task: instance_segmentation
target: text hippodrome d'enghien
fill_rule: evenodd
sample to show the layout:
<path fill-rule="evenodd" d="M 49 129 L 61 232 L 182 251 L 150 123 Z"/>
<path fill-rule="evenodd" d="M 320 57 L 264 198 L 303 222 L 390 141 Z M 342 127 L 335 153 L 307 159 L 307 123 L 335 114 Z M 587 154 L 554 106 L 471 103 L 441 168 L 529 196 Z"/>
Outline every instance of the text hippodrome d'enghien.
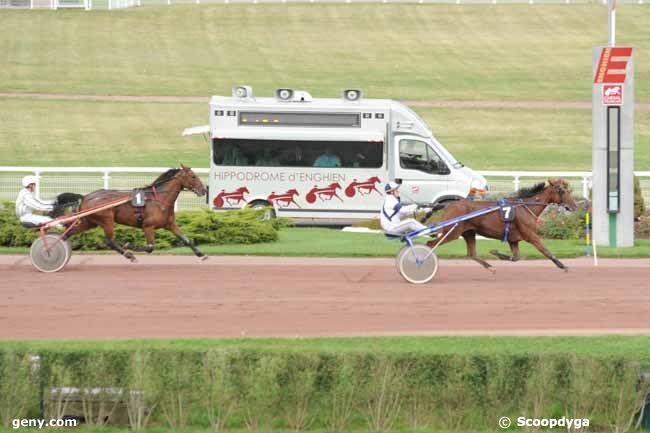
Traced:
<path fill-rule="evenodd" d="M 263 172 L 219 171 L 214 174 L 216 180 L 224 181 L 231 180 L 243 181 L 286 182 L 346 182 L 346 175 L 338 173 L 312 173 L 298 172 L 294 173 L 278 172 Z"/>

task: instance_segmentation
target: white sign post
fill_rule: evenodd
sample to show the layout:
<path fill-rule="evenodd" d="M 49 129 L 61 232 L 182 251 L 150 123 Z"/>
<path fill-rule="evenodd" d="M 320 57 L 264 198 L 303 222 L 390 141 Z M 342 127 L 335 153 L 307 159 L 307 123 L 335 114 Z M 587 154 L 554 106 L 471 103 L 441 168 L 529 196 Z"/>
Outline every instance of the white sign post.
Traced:
<path fill-rule="evenodd" d="M 633 154 L 634 142 L 634 86 L 633 49 L 629 47 L 615 47 L 615 0 L 609 0 L 609 46 L 593 48 L 592 121 L 592 160 L 593 182 L 592 197 L 593 207 L 593 237 L 595 244 L 614 247 L 629 247 L 634 245 L 634 158 Z"/>

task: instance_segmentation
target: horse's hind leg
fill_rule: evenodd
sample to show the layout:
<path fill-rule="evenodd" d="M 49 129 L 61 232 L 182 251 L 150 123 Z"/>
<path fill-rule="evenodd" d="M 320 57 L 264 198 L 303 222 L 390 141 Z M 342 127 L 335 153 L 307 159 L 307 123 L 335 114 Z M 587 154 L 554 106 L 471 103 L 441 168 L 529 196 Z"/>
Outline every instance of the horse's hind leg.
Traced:
<path fill-rule="evenodd" d="M 556 266 L 565 271 L 568 271 L 568 267 L 556 258 L 543 244 L 541 240 L 537 234 L 533 234 L 527 241 L 537 248 L 543 255 L 553 262 Z"/>
<path fill-rule="evenodd" d="M 431 248 L 435 248 L 440 245 L 450 242 L 459 238 L 462 233 L 463 225 L 461 224 L 448 229 L 438 233 L 437 238 L 431 240 L 426 243 L 427 246 Z M 447 234 L 450 230 L 452 233 Z"/>
<path fill-rule="evenodd" d="M 180 229 L 175 222 L 170 225 L 166 228 L 177 236 L 177 238 L 187 246 L 191 248 L 195 255 L 203 260 L 207 260 L 208 256 L 201 252 L 193 243 Z"/>
<path fill-rule="evenodd" d="M 104 231 L 105 235 L 105 241 L 108 247 L 117 252 L 121 255 L 128 259 L 132 262 L 136 262 L 136 257 L 130 251 L 125 251 L 122 247 L 118 245 L 114 238 L 114 229 L 113 220 L 108 221 L 103 223 L 98 223 Z"/>
<path fill-rule="evenodd" d="M 484 268 L 494 272 L 491 265 L 487 262 L 479 257 L 477 253 L 476 246 L 476 231 L 471 230 L 462 234 L 462 235 L 466 242 L 468 258 L 469 257 L 484 267 Z"/>
<path fill-rule="evenodd" d="M 501 260 L 510 261 L 514 262 L 520 260 L 518 241 L 508 241 L 511 249 L 512 255 L 503 254 L 496 250 L 491 250 L 490 253 L 497 257 Z"/>
<path fill-rule="evenodd" d="M 86 218 L 82 218 L 75 223 L 65 234 L 63 237 L 65 241 L 72 236 L 86 231 L 95 227 L 96 227 L 96 224 L 90 221 Z"/>

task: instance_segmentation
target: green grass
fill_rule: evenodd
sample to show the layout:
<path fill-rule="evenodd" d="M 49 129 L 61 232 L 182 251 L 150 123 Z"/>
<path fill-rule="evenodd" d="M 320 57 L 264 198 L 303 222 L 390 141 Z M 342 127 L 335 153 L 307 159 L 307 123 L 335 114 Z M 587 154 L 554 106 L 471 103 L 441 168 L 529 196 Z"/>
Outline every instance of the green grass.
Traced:
<path fill-rule="evenodd" d="M 133 340 L 80 340 L 32 341 L 0 340 L 0 347 L 58 351 L 75 350 L 125 350 L 139 348 L 163 348 L 183 350 L 204 350 L 208 348 L 217 348 L 250 349 L 268 351 L 364 352 L 415 353 L 438 354 L 527 354 L 531 353 L 564 354 L 573 353 L 600 356 L 620 356 L 646 360 L 650 358 L 650 336 L 557 337 L 403 337 L 351 337 L 289 338 L 187 339 Z"/>
<path fill-rule="evenodd" d="M 128 428 L 104 427 L 89 427 L 84 424 L 71 430 L 77 433 L 130 433 L 134 431 Z M 423 429 L 391 429 L 390 433 L 450 433 L 445 430 Z M 186 427 L 181 429 L 174 430 L 180 433 L 214 433 L 214 430 L 207 428 Z M 284 428 L 262 428 L 255 430 L 255 433 L 295 433 L 295 430 Z M 45 428 L 41 429 L 31 428 L 20 428 L 20 432 L 26 433 L 47 432 L 59 432 L 66 430 L 62 428 Z M 146 433 L 169 433 L 170 429 L 166 427 L 147 426 Z M 252 430 L 232 428 L 226 429 L 230 433 L 251 433 Z M 312 433 L 332 433 L 328 430 L 318 429 L 311 428 L 305 431 Z M 12 428 L 5 428 L 0 425 L 0 432 L 15 432 L 16 430 Z M 355 429 L 353 430 L 346 430 L 351 432 L 355 431 L 360 433 L 368 431 L 365 429 Z M 491 431 L 481 430 L 480 433 L 502 433 L 496 430 Z M 471 433 L 471 431 L 465 431 L 464 433 Z"/>
<path fill-rule="evenodd" d="M 130 433 L 133 431 L 128 428 L 104 427 L 89 427 L 85 425 L 74 428 L 68 428 L 67 431 L 72 431 L 82 433 Z M 391 429 L 390 433 L 450 433 L 445 430 L 440 430 L 422 429 L 418 430 L 406 429 Z M 206 428 L 186 427 L 184 428 L 179 428 L 173 431 L 180 433 L 214 433 L 214 430 Z M 66 431 L 66 428 L 48 428 L 38 429 L 21 427 L 20 431 L 26 433 L 47 432 Z M 274 428 L 275 429 L 261 428 L 254 433 L 295 433 L 295 430 Z M 165 427 L 151 427 L 147 426 L 146 433 L 169 433 L 169 428 Z M 231 428 L 227 428 L 229 433 L 251 433 L 251 430 Z M 309 433 L 331 433 L 329 430 L 315 429 L 309 429 Z M 0 425 L 0 432 L 15 432 L 14 428 L 5 428 Z M 480 433 L 501 433 L 498 431 L 480 430 Z M 367 432 L 366 428 L 365 429 L 349 430 L 350 431 Z M 461 433 L 470 433 L 470 431 L 460 432 Z"/>
<path fill-rule="evenodd" d="M 66 92 L 91 94 L 194 95 L 228 94 L 234 84 L 245 83 L 253 86 L 257 95 L 270 95 L 274 89 L 285 86 L 310 90 L 316 96 L 337 96 L 343 88 L 360 87 L 370 96 L 398 99 L 591 99 L 591 48 L 607 43 L 607 11 L 602 5 L 379 5 L 375 4 L 329 5 L 270 5 L 214 5 L 135 8 L 121 11 L 2 11 L 0 25 L 3 30 L 3 54 L 0 58 L 0 91 Z M 617 44 L 636 47 L 637 99 L 650 101 L 650 86 L 641 85 L 650 79 L 650 60 L 644 54 L 650 47 L 646 24 L 650 21 L 649 7 L 623 4 L 617 10 Z"/>
<path fill-rule="evenodd" d="M 208 104 L 126 103 L 122 102 L 62 101 L 0 99 L 3 109 L 0 113 L 0 152 L 3 165 L 72 166 L 178 166 L 180 161 L 190 166 L 209 167 L 209 148 L 203 137 L 181 137 L 182 128 L 207 123 Z"/>
<path fill-rule="evenodd" d="M 386 239 L 382 234 L 351 233 L 343 232 L 339 230 L 323 228 L 285 228 L 280 231 L 279 241 L 272 243 L 245 245 L 202 245 L 200 250 L 210 255 L 240 255 L 285 256 L 342 257 L 394 257 L 402 246 L 399 241 Z M 620 248 L 598 247 L 598 256 L 604 258 L 633 258 L 650 257 L 650 240 L 640 239 L 633 248 Z M 544 243 L 557 257 L 566 258 L 585 256 L 584 240 L 545 240 Z M 437 251 L 441 258 L 463 258 L 466 254 L 465 242 L 461 239 L 439 247 Z M 494 259 L 489 253 L 492 248 L 506 252 L 510 249 L 498 240 L 479 240 L 477 244 L 480 255 L 485 258 Z M 524 259 L 543 259 L 542 255 L 529 244 L 521 242 L 521 254 Z M 175 248 L 169 250 L 159 251 L 158 254 L 192 255 L 190 248 Z M 0 253 L 23 254 L 29 251 L 25 248 L 0 247 Z"/>
<path fill-rule="evenodd" d="M 1 165 L 54 166 L 176 166 L 180 162 L 195 167 L 209 167 L 209 146 L 201 136 L 180 137 L 184 127 L 208 123 L 208 103 L 145 103 L 0 99 L 0 153 L 3 157 Z M 498 110 L 472 109 L 418 109 L 437 137 L 458 159 L 473 168 L 487 170 L 591 170 L 591 112 L 587 110 L 502 109 Z M 640 170 L 650 168 L 650 111 L 640 111 L 636 114 L 635 165 Z"/>

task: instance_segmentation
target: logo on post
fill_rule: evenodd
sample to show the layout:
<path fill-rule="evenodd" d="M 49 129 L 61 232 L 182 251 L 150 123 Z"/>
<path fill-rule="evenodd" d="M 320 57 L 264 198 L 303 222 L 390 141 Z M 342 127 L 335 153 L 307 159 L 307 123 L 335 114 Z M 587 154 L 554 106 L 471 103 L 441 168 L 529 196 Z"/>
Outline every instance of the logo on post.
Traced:
<path fill-rule="evenodd" d="M 624 83 L 626 78 L 626 71 L 628 60 L 632 54 L 632 47 L 608 47 L 602 49 L 600 58 L 596 70 L 594 81 L 595 84 L 606 83 Z"/>
<path fill-rule="evenodd" d="M 603 88 L 603 94 L 602 99 L 603 105 L 623 105 L 623 86 L 619 84 L 613 85 L 604 84 L 602 90 Z"/>

